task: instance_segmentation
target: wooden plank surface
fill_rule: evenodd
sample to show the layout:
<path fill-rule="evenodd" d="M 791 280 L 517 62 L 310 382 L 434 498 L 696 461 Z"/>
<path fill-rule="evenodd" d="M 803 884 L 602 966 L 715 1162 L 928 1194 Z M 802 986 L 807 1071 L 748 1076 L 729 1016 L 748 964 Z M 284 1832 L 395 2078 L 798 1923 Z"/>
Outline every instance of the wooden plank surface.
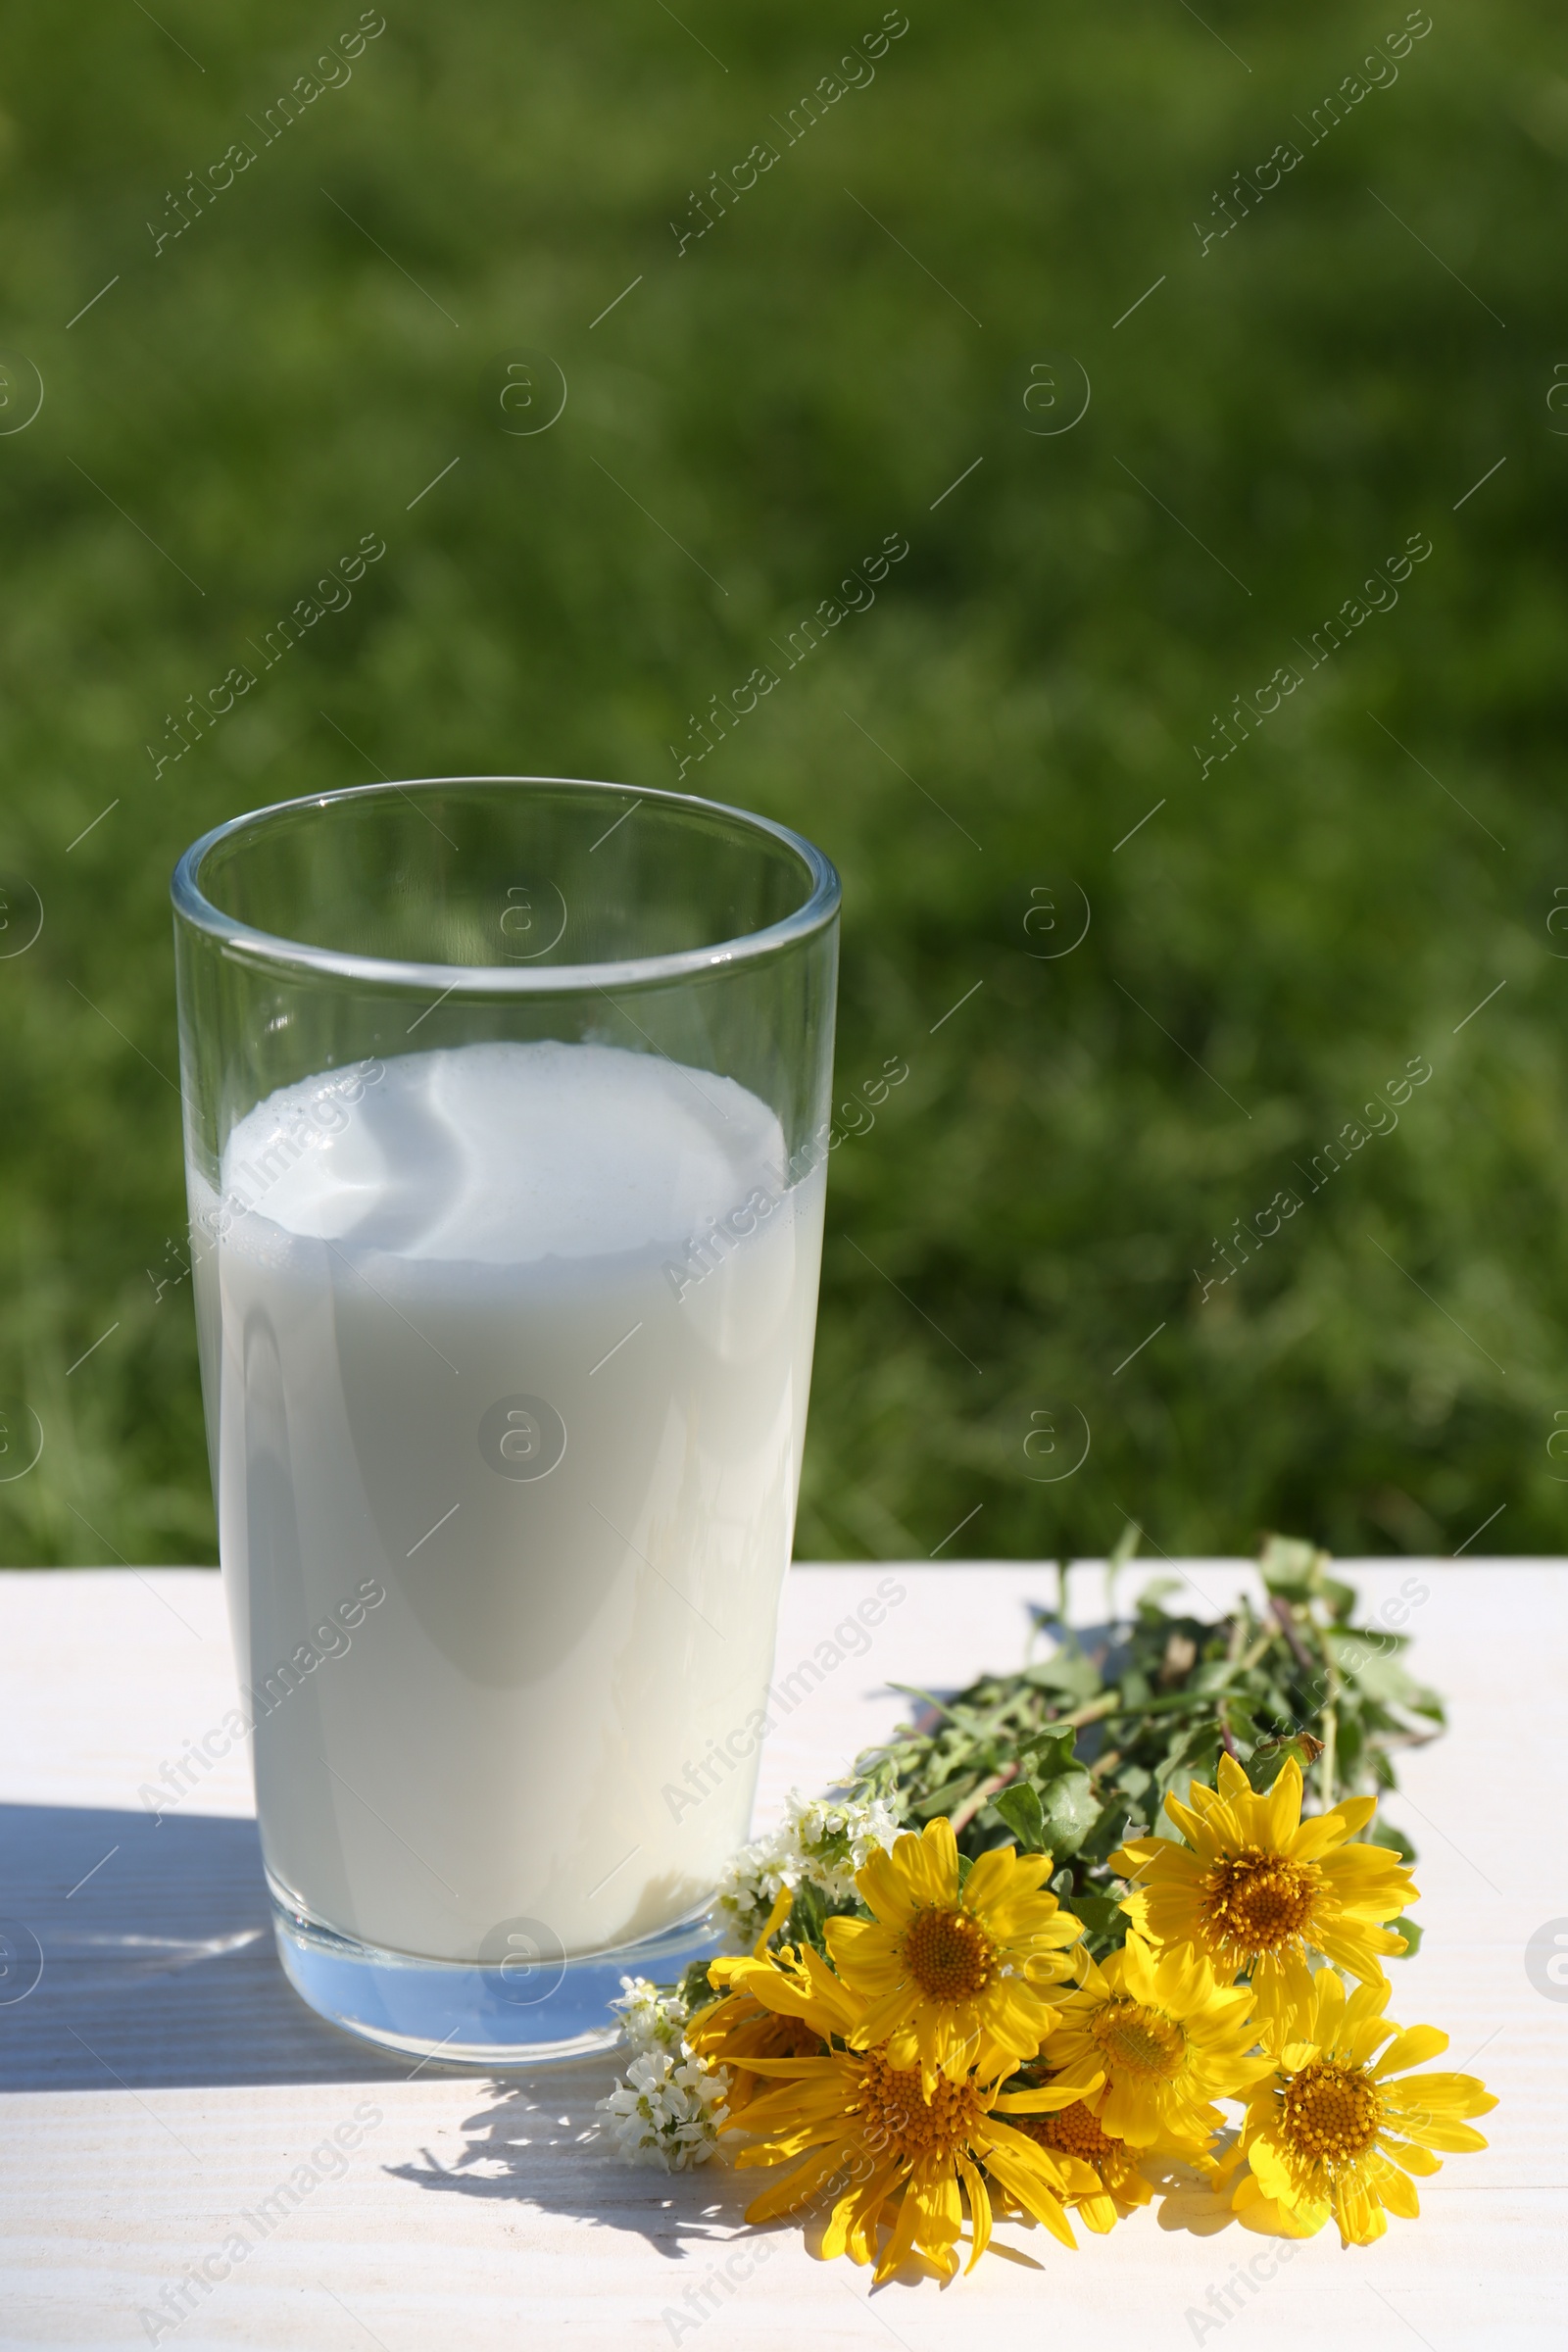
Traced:
<path fill-rule="evenodd" d="M 681 2180 L 621 2167 L 597 2143 L 594 2106 L 613 2069 L 599 2061 L 500 2081 L 385 2061 L 315 2021 L 285 1986 L 270 1945 L 243 1748 L 189 1766 L 190 1789 L 158 1823 L 138 1793 L 179 1755 L 197 1755 L 235 1698 L 219 1580 L 202 1570 L 0 1574 L 0 1915 L 42 1949 L 43 1975 L 26 1999 L 0 2004 L 0 2110 L 6 2182 L 0 2345 L 116 2347 L 148 2342 L 163 2291 L 208 2262 L 187 2317 L 156 2337 L 192 2352 L 208 2347 L 511 2347 L 547 2328 L 574 2345 L 853 2348 L 1013 2345 L 1098 2326 L 1107 2347 L 1266 2342 L 1273 2352 L 1424 2342 L 1435 2352 L 1561 2344 L 1568 2227 L 1568 2003 L 1537 1990 L 1524 1964 L 1531 1935 L 1568 1913 L 1568 1843 L 1561 1829 L 1568 1743 L 1568 1563 L 1348 1563 L 1370 1608 L 1414 1587 L 1415 1665 L 1452 1699 L 1451 1735 L 1404 1760 L 1405 1795 L 1391 1808 L 1420 1846 L 1424 1951 L 1397 1971 L 1396 2015 L 1447 2028 L 1453 2066 L 1473 2065 L 1501 2096 L 1486 2155 L 1451 2162 L 1421 2193 L 1425 2216 L 1370 2249 L 1343 2254 L 1329 2231 L 1277 2266 L 1209 2205 L 1152 2210 L 1071 2255 L 1035 2231 L 1003 2230 L 1006 2252 L 948 2288 L 890 2284 L 870 2299 L 864 2273 L 813 2261 L 797 2232 L 745 2230 L 746 2178 L 717 2163 Z M 767 1742 L 757 1812 L 764 1821 L 792 1784 L 819 1788 L 903 1711 L 890 1682 L 947 1688 L 1021 1655 L 1031 1600 L 1054 1595 L 1054 1569 L 994 1564 L 797 1568 L 787 1587 L 777 1654 L 784 1673 L 809 1657 L 822 1677 Z M 1251 1573 L 1237 1562 L 1180 1562 L 1200 1605 L 1218 1611 Z M 1103 1571 L 1090 1563 L 1072 1572 L 1074 1618 L 1103 1615 Z M 880 1585 L 888 1611 L 862 1650 L 848 1621 Z"/>

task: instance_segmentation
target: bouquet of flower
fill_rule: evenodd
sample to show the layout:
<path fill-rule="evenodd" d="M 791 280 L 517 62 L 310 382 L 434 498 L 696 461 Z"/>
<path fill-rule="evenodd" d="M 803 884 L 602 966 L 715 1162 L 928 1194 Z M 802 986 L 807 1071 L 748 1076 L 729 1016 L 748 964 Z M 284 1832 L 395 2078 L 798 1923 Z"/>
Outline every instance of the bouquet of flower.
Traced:
<path fill-rule="evenodd" d="M 781 1830 L 734 1858 L 720 1913 L 753 1948 L 704 1964 L 676 1990 L 628 1982 L 621 2009 L 636 2054 L 605 2106 L 624 2154 L 676 2167 L 704 2161 L 728 2134 L 744 2134 L 735 2162 L 774 2174 L 746 2219 L 818 2221 L 823 2255 L 847 2254 L 884 2278 L 914 2254 L 951 2276 L 966 2224 L 972 2269 L 1000 2213 L 1074 2243 L 1070 2215 L 1102 2233 L 1184 2171 L 1226 2199 L 1245 2228 L 1294 2238 L 1335 2220 L 1344 2244 L 1368 2242 L 1418 2210 L 1415 2180 L 1485 2141 L 1468 2121 L 1496 2104 L 1472 2076 L 1420 2070 L 1447 2047 L 1441 2031 L 1392 2023 L 1384 1963 L 1413 1947 L 1408 1845 L 1369 1839 L 1379 1794 L 1335 1793 L 1335 1751 L 1378 1790 L 1393 1787 L 1392 1747 L 1430 1735 L 1443 1710 L 1364 1629 L 1349 1626 L 1354 1592 L 1327 1577 L 1326 1555 L 1274 1540 L 1262 1555 L 1271 1629 L 1245 1607 L 1218 1626 L 1166 1618 L 1147 1596 L 1133 1627 L 1108 1627 L 1097 1655 L 1068 1640 L 1045 1665 L 984 1682 L 858 1765 L 855 1787 L 840 1800 L 792 1800 Z M 1303 1818 L 1303 1761 L 1318 1769 L 1321 1809 Z M 1136 1810 L 1147 1790 L 1162 1799 L 1152 1822 Z"/>

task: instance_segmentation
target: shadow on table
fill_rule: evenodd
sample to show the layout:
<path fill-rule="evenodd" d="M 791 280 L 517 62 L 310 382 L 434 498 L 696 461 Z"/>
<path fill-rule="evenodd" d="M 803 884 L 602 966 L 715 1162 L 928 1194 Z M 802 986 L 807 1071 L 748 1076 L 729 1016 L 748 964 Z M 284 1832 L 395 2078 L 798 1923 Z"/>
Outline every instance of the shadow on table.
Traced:
<path fill-rule="evenodd" d="M 148 1813 L 5 1803 L 0 1813 L 0 2089 L 16 2091 L 382 2081 L 409 2075 L 410 2066 L 337 2033 L 316 2018 L 289 1987 L 276 1958 L 255 1821 L 174 1813 L 159 1823 Z"/>
<path fill-rule="evenodd" d="M 610 2145 L 595 2103 L 609 2091 L 616 2071 L 613 2057 L 564 2064 L 522 2082 L 493 2081 L 489 2103 L 464 2120 L 465 2148 L 450 2166 L 424 2148 L 421 2163 L 389 2167 L 390 2175 L 433 2193 L 521 2204 L 605 2229 L 636 2233 L 672 2264 L 689 2261 L 708 2242 L 728 2252 L 759 2182 L 717 2162 L 678 2175 L 621 2164 Z"/>

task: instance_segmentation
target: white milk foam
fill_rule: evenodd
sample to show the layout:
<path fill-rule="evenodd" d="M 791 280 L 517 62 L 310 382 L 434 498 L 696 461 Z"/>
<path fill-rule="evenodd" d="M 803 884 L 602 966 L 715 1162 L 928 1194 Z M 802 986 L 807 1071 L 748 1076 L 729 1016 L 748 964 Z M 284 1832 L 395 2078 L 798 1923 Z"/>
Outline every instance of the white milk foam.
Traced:
<path fill-rule="evenodd" d="M 810 1369 L 825 1184 L 820 1167 L 790 1186 L 783 1134 L 770 1108 L 735 1082 L 656 1056 L 590 1045 L 491 1043 L 398 1057 L 280 1089 L 236 1124 L 222 1158 L 222 1200 L 192 1171 L 193 1225 L 218 1238 L 197 1253 L 197 1290 L 216 1446 L 220 1548 L 242 1679 L 253 1699 L 258 1807 L 267 1863 L 280 1893 L 317 1920 L 383 1949 L 458 1961 L 504 1955 L 509 1931 L 566 1954 L 608 1948 L 665 1927 L 700 1903 L 748 1827 L 780 1585 L 790 1552 Z M 750 1200 L 753 1233 L 693 1260 L 692 1246 Z M 365 1586 L 385 1592 L 345 1643 L 327 1617 Z M 716 1746 L 725 1767 L 687 1777 Z"/>

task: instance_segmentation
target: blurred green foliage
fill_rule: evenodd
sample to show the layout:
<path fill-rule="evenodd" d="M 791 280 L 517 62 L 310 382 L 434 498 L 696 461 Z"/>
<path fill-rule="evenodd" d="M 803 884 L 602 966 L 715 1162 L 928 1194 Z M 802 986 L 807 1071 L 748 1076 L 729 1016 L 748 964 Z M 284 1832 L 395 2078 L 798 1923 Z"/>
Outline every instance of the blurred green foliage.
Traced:
<path fill-rule="evenodd" d="M 799 1545 L 805 1555 L 933 1552 L 1027 1555 L 1104 1551 L 1130 1513 L 1171 1553 L 1245 1549 L 1262 1525 L 1298 1528 L 1339 1551 L 1453 1549 L 1495 1513 L 1481 1548 L 1563 1550 L 1568 1384 L 1562 1356 L 1565 939 L 1546 928 L 1568 871 L 1563 745 L 1568 422 L 1557 229 L 1568 145 L 1559 23 L 1539 0 L 1456 0 L 1332 129 L 1314 114 L 1405 10 L 1006 0 L 984 12 L 926 11 L 790 145 L 789 112 L 881 18 L 875 7 L 610 0 L 588 12 L 481 0 L 400 14 L 268 144 L 258 124 L 358 11 L 86 0 L 70 25 L 35 8 L 9 27 L 0 281 L 7 425 L 40 371 L 42 412 L 0 439 L 6 626 L 0 657 L 0 856 L 15 941 L 40 896 L 42 935 L 0 964 L 0 1380 L 15 1463 L 42 1426 L 37 1467 L 0 1488 L 0 1557 L 13 1562 L 210 1559 L 214 1545 L 188 1289 L 177 1277 L 183 1217 L 167 874 L 192 836 L 243 808 L 374 776 L 524 770 L 672 784 L 690 714 L 734 686 L 890 531 L 911 553 L 684 783 L 786 818 L 823 843 L 846 879 L 840 1096 L 902 1055 L 911 1076 L 833 1155 L 822 1318 Z M 388 556 L 195 750 L 156 770 L 169 713 L 207 690 L 368 530 Z M 561 421 L 531 438 L 502 430 L 503 354 L 548 351 L 570 386 Z M 1311 634 L 1413 533 L 1434 552 L 1334 656 L 1307 669 Z M 1434 1074 L 1318 1191 L 1311 1160 L 1413 1056 Z M 1294 662 L 1305 681 L 1221 763 L 1212 719 Z M 779 159 L 680 251 L 699 194 L 768 139 Z M 245 139 L 256 159 L 174 237 L 177 192 Z M 1228 1283 L 1215 1250 L 1241 1218 L 1253 1240 Z M 1252 1221 L 1290 1187 L 1302 1205 L 1266 1241 Z M 1074 373 L 1093 384 L 1082 420 L 1053 434 Z M 1092 916 L 1081 945 L 1047 961 L 1081 895 Z M 1266 192 L 1258 169 L 1288 139 L 1302 158 Z"/>

